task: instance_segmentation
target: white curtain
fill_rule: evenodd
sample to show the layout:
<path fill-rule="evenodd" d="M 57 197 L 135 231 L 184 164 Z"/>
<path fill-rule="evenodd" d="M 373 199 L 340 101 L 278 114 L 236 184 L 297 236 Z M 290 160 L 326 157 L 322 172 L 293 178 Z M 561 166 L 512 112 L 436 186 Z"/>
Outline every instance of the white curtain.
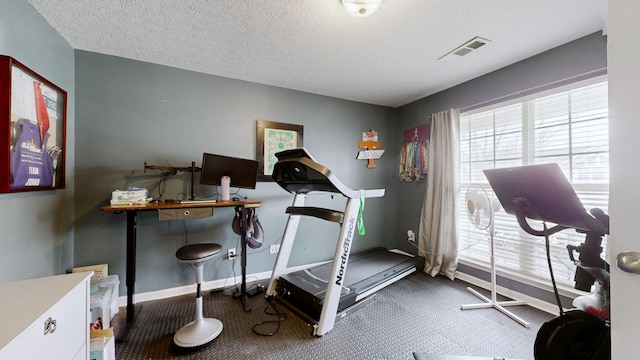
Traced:
<path fill-rule="evenodd" d="M 442 274 L 453 280 L 457 266 L 458 238 L 456 227 L 457 201 L 456 203 L 459 178 L 459 123 L 460 113 L 459 109 L 453 109 L 432 115 L 431 134 L 429 156 L 426 194 L 421 213 L 419 231 L 419 256 L 425 257 L 425 266 L 424 271 L 432 276 Z"/>

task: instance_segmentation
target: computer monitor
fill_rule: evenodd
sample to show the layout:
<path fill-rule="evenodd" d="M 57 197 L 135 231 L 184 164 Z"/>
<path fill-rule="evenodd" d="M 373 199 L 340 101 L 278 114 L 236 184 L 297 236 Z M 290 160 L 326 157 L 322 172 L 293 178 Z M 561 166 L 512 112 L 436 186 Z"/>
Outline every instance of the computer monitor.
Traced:
<path fill-rule="evenodd" d="M 239 158 L 221 155 L 207 153 L 203 153 L 203 156 L 201 169 L 200 184 L 222 186 L 221 180 L 223 176 L 230 176 L 230 187 L 255 189 L 259 162 L 255 160 Z"/>
<path fill-rule="evenodd" d="M 520 198 L 525 199 L 523 207 L 525 217 L 553 223 L 567 227 L 589 231 L 598 231 L 599 227 L 595 223 L 595 219 L 588 213 L 569 182 L 557 163 L 544 164 L 505 168 L 489 169 L 483 171 L 506 213 L 516 215 L 516 205 L 513 199 Z"/>

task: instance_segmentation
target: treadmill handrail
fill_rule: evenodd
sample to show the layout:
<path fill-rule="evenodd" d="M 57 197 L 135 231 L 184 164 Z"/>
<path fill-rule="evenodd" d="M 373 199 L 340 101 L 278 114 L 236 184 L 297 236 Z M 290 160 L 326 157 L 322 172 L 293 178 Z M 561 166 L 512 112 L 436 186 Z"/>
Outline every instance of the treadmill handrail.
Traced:
<path fill-rule="evenodd" d="M 348 187 L 343 183 L 326 167 L 306 157 L 299 157 L 297 158 L 292 158 L 279 160 L 276 164 L 280 163 L 297 162 L 325 176 L 330 183 L 335 189 L 346 197 L 351 198 L 358 198 L 361 196 L 360 189 L 355 190 Z M 363 189 L 363 198 L 382 197 L 385 193 L 385 189 Z M 291 191 L 282 184 L 276 180 L 284 189 L 291 192 Z"/>

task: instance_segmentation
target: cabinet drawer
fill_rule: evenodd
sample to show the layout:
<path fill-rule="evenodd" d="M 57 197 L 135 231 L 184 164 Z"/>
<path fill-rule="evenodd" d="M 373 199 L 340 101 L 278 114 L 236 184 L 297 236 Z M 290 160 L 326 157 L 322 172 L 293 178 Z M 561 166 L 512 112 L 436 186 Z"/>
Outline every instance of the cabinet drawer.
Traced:
<path fill-rule="evenodd" d="M 170 209 L 159 209 L 159 220 L 179 220 L 210 217 L 213 216 L 213 207 L 204 207 L 200 208 L 192 208 Z"/>
<path fill-rule="evenodd" d="M 82 283 L 71 290 L 68 294 L 36 320 L 6 347 L 0 355 L 0 359 L 73 359 L 77 356 L 78 352 L 88 341 L 88 330 L 87 299 L 88 289 L 86 283 Z M 55 321 L 55 325 L 50 325 L 51 330 L 46 333 L 45 329 L 47 321 Z"/>

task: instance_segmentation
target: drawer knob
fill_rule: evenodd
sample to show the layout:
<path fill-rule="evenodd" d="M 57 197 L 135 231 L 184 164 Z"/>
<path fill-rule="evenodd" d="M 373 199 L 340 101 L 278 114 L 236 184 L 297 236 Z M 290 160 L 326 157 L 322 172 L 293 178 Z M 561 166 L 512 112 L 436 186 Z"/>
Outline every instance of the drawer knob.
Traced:
<path fill-rule="evenodd" d="M 190 215 L 190 211 L 189 210 L 185 210 L 184 213 L 185 216 L 189 216 Z"/>
<path fill-rule="evenodd" d="M 56 328 L 57 328 L 56 321 L 49 317 L 44 323 L 44 335 L 50 334 L 54 332 L 55 332 Z"/>

